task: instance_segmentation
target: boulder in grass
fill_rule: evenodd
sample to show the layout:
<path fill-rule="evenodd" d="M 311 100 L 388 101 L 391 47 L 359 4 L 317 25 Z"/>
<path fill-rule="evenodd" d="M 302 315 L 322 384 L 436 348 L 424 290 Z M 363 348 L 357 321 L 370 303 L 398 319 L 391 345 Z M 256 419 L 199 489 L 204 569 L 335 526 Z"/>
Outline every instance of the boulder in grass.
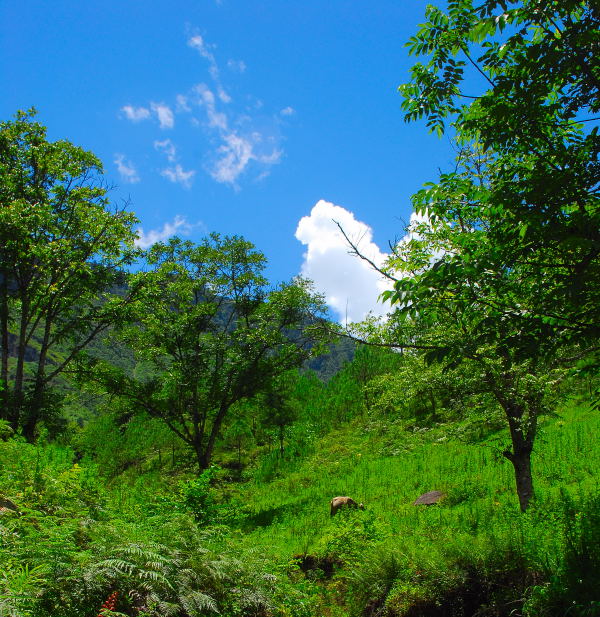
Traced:
<path fill-rule="evenodd" d="M 433 505 L 439 502 L 446 494 L 440 491 L 434 490 L 435 491 L 430 491 L 424 494 L 419 497 L 414 501 L 413 505 Z"/>

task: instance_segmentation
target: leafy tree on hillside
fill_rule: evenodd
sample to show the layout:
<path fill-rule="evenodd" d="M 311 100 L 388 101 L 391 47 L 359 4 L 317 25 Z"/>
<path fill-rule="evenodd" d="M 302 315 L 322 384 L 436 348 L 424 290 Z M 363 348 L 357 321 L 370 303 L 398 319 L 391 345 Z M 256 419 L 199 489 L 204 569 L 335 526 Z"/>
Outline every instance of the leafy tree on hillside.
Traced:
<path fill-rule="evenodd" d="M 600 108 L 600 10 L 595 2 L 576 0 L 483 0 L 479 5 L 470 0 L 451 0 L 446 12 L 429 5 L 426 21 L 408 44 L 411 54 L 427 56 L 427 63 L 417 63 L 412 69 L 410 82 L 400 86 L 407 122 L 425 118 L 430 129 L 442 133 L 450 122 L 461 142 L 480 143 L 494 162 L 487 167 L 485 188 L 477 192 L 477 178 L 470 180 L 452 173 L 443 175 L 439 182 L 417 198 L 416 211 L 435 210 L 435 216 L 445 216 L 444 195 L 452 192 L 458 200 L 463 192 L 474 217 L 486 219 L 487 250 L 464 250 L 443 258 L 444 267 L 430 268 L 422 278 L 423 285 L 442 290 L 448 280 L 465 279 L 504 269 L 519 269 L 520 279 L 518 294 L 506 295 L 495 308 L 502 319 L 518 320 L 525 336 L 522 342 L 526 347 L 533 338 L 558 338 L 580 341 L 591 347 L 596 346 L 600 328 L 600 137 L 598 127 Z"/>
<path fill-rule="evenodd" d="M 123 296 L 116 296 L 111 292 L 135 257 L 133 224 L 137 221 L 132 213 L 117 209 L 111 211 L 102 179 L 102 164 L 94 155 L 64 140 L 48 142 L 45 127 L 34 121 L 35 111 L 17 113 L 14 120 L 0 124 L 0 418 L 8 420 L 14 430 L 21 429 L 28 440 L 33 440 L 38 423 L 54 411 L 53 383 L 78 354 L 103 332 L 125 319 L 137 292 L 136 284 Z"/>
<path fill-rule="evenodd" d="M 259 403 L 263 412 L 262 424 L 266 427 L 275 430 L 279 444 L 279 453 L 282 458 L 284 454 L 284 446 L 286 431 L 298 418 L 300 414 L 300 408 L 298 403 L 293 397 L 293 392 L 297 379 L 297 373 L 291 373 L 281 375 L 276 379 L 272 381 L 259 399 Z"/>
<path fill-rule="evenodd" d="M 475 389 L 490 393 L 504 412 L 510 435 L 510 445 L 503 453 L 514 467 L 516 487 L 521 509 L 526 510 L 533 495 L 531 459 L 540 416 L 548 410 L 556 381 L 570 361 L 569 354 L 576 358 L 581 352 L 580 348 L 535 327 L 536 321 L 527 329 L 524 317 L 506 308 L 520 303 L 520 298 L 531 293 L 529 286 L 543 287 L 545 282 L 527 276 L 527 267 L 515 262 L 509 267 L 504 263 L 502 251 L 489 231 L 495 213 L 481 205 L 488 191 L 488 176 L 493 175 L 497 162 L 493 157 L 469 148 L 460 155 L 455 173 L 442 175 L 440 182 L 421 191 L 412 199 L 422 218 L 411 226 L 407 237 L 395 246 L 384 272 L 394 283 L 394 289 L 384 293 L 383 297 L 391 302 L 394 312 L 380 330 L 374 330 L 376 342 L 394 347 L 419 350 L 427 362 L 443 362 L 447 370 L 465 363 L 475 382 Z"/>
<path fill-rule="evenodd" d="M 318 338 L 322 329 L 319 324 L 325 309 L 321 299 L 313 295 L 305 281 L 299 280 L 270 289 L 262 273 L 266 260 L 250 243 L 239 237 L 223 237 L 214 233 L 198 245 L 175 238 L 167 244 L 158 243 L 149 251 L 148 262 L 153 268 L 154 285 L 148 289 L 146 301 L 138 316 L 139 324 L 127 332 L 126 340 L 151 369 L 141 380 L 98 365 L 90 372 L 91 378 L 103 381 L 110 391 L 127 399 L 134 407 L 162 420 L 184 442 L 193 450 L 200 470 L 209 468 L 217 439 L 228 415 L 236 409 L 235 404 L 251 398 L 268 387 L 273 380 L 319 352 Z"/>
<path fill-rule="evenodd" d="M 388 298 L 402 308 L 400 313 L 433 323 L 454 320 L 457 339 L 443 338 L 429 354 L 436 359 L 470 357 L 484 367 L 485 379 L 506 413 L 513 447 L 505 453 L 514 466 L 522 510 L 526 508 L 532 488 L 529 459 L 544 398 L 543 375 L 555 365 L 566 365 L 583 355 L 596 352 L 600 324 L 600 138 L 597 125 L 600 100 L 600 12 L 593 2 L 577 0 L 486 0 L 475 6 L 472 0 L 452 0 L 446 12 L 431 6 L 427 8 L 427 20 L 408 44 L 412 54 L 428 56 L 428 63 L 413 66 L 411 82 L 400 87 L 407 121 L 426 118 L 428 126 L 440 134 L 451 121 L 460 143 L 472 143 L 477 154 L 452 173 L 444 174 L 414 198 L 415 210 L 425 218 L 432 232 L 427 232 L 425 255 L 414 238 L 408 260 L 422 259 L 415 275 L 398 280 Z M 473 78 L 466 80 L 468 68 L 480 79 L 479 91 Z M 574 344 L 579 346 L 564 354 L 560 348 Z"/>
<path fill-rule="evenodd" d="M 513 465 L 521 509 L 525 511 L 534 492 L 530 462 L 540 414 L 544 412 L 556 371 L 585 355 L 596 353 L 600 322 L 600 139 L 596 116 L 600 110 L 600 13 L 594 3 L 578 0 L 484 0 L 476 6 L 472 0 L 450 0 L 446 12 L 429 5 L 425 22 L 408 44 L 411 53 L 429 57 L 412 68 L 410 82 L 400 87 L 407 122 L 425 118 L 430 129 L 441 135 L 450 123 L 462 148 L 455 171 L 443 174 L 412 199 L 421 222 L 414 226 L 408 239 L 397 246 L 386 270 L 395 287 L 384 295 L 397 309 L 385 332 L 389 344 L 420 349 L 430 361 L 444 361 L 449 368 L 466 360 L 473 365 L 506 414 L 512 444 L 504 453 Z"/>

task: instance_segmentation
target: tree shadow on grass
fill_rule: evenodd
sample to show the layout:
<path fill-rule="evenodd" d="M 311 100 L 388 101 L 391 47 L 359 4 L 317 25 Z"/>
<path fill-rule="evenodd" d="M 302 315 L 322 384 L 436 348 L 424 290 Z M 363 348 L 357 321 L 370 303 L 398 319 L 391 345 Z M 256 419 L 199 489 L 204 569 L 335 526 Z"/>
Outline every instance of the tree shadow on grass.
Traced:
<path fill-rule="evenodd" d="M 294 502 L 285 504 L 270 508 L 261 510 L 247 515 L 242 524 L 243 529 L 247 532 L 259 527 L 267 527 L 280 520 L 288 516 L 297 514 L 301 507 L 302 502 Z"/>

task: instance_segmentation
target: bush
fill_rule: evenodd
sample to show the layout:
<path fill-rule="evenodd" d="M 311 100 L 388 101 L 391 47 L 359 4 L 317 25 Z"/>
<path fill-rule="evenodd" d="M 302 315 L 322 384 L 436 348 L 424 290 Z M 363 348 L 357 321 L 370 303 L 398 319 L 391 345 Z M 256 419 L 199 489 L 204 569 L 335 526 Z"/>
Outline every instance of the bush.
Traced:
<path fill-rule="evenodd" d="M 192 513 L 197 523 L 201 525 L 206 525 L 214 520 L 216 512 L 216 508 L 213 496 L 210 487 L 211 482 L 218 472 L 218 467 L 212 466 L 204 471 L 197 477 L 182 484 L 180 490 L 182 501 L 186 509 Z"/>
<path fill-rule="evenodd" d="M 564 491 L 561 496 L 562 506 L 562 525 L 563 543 L 562 560 L 558 571 L 547 571 L 547 582 L 533 588 L 525 607 L 525 614 L 529 617 L 600 617 L 600 494 L 592 495 L 582 500 L 579 504 Z"/>

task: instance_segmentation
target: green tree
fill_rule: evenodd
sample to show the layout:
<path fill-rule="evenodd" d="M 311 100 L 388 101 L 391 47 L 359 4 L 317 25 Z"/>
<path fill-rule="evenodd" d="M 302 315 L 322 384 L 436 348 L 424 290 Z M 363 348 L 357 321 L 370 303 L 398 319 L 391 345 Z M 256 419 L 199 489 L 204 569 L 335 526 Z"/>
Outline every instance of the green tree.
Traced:
<path fill-rule="evenodd" d="M 80 352 L 102 333 L 124 320 L 137 293 L 134 286 L 124 295 L 116 295 L 111 292 L 123 278 L 123 271 L 135 258 L 134 215 L 124 210 L 110 210 L 106 187 L 102 181 L 102 165 L 94 155 L 64 140 L 53 142 L 47 140 L 45 127 L 34 120 L 35 110 L 17 113 L 14 120 L 0 123 L 0 337 L 1 359 L 0 376 L 1 418 L 8 420 L 14 430 L 21 429 L 28 440 L 33 440 L 38 422 L 54 410 L 56 397 L 52 394 L 52 384 Z"/>
<path fill-rule="evenodd" d="M 541 329 L 537 320 L 529 321 L 514 312 L 520 298 L 531 293 L 529 285 L 544 286 L 544 280 L 537 281 L 528 275 L 527 266 L 515 262 L 509 267 L 505 264 L 503 251 L 489 231 L 495 212 L 481 205 L 488 191 L 488 177 L 494 173 L 497 160 L 476 150 L 468 149 L 460 155 L 455 172 L 442 175 L 439 184 L 432 185 L 413 196 L 414 209 L 422 215 L 409 229 L 406 238 L 398 243 L 383 272 L 394 282 L 394 288 L 382 295 L 394 306 L 394 313 L 380 330 L 362 326 L 363 333 L 373 332 L 376 343 L 420 351 L 427 362 L 443 362 L 447 370 L 464 363 L 484 392 L 490 393 L 504 412 L 510 436 L 510 445 L 503 454 L 513 464 L 517 492 L 521 509 L 526 510 L 533 495 L 531 459 L 540 416 L 547 411 L 553 395 L 553 386 L 570 360 L 567 351 L 576 357 L 582 352 L 573 342 L 568 348 L 564 341 Z"/>
<path fill-rule="evenodd" d="M 98 365 L 90 372 L 93 378 L 102 379 L 109 390 L 126 398 L 134 407 L 162 420 L 193 451 L 200 469 L 208 469 L 216 443 L 225 420 L 237 403 L 251 398 L 268 387 L 272 380 L 291 369 L 300 367 L 305 360 L 317 354 L 321 348 L 316 341 L 323 329 L 320 325 L 324 309 L 321 299 L 313 295 L 305 281 L 299 280 L 270 289 L 262 273 L 266 262 L 264 255 L 254 249 L 252 244 L 239 237 L 223 237 L 213 234 L 197 245 L 174 238 L 167 244 L 158 243 L 149 251 L 148 262 L 153 268 L 154 284 L 138 317 L 139 323 L 127 332 L 126 339 L 140 357 L 152 368 L 143 379 L 128 376 L 113 369 L 101 371 Z"/>
<path fill-rule="evenodd" d="M 533 493 L 530 461 L 540 415 L 546 408 L 555 371 L 596 350 L 600 320 L 600 276 L 599 137 L 594 115 L 600 110 L 599 12 L 594 3 L 574 0 L 484 0 L 476 6 L 472 0 L 450 0 L 445 11 L 428 5 L 425 22 L 408 44 L 411 53 L 429 58 L 411 68 L 411 82 L 400 86 L 407 121 L 425 118 L 430 129 L 441 135 L 450 123 L 462 148 L 455 171 L 443 174 L 412 199 L 421 223 L 414 226 L 408 239 L 398 245 L 387 270 L 395 289 L 384 295 L 397 309 L 385 332 L 391 345 L 419 348 L 430 361 L 445 361 L 450 368 L 465 360 L 473 364 L 505 413 L 512 443 L 504 454 L 513 464 L 521 509 L 526 510 Z"/>
<path fill-rule="evenodd" d="M 296 372 L 290 372 L 279 376 L 270 383 L 268 387 L 259 399 L 263 413 L 262 416 L 262 423 L 265 427 L 275 429 L 279 443 L 279 454 L 283 458 L 286 429 L 292 425 L 300 416 L 300 408 L 298 402 L 293 396 L 298 377 Z"/>
<path fill-rule="evenodd" d="M 399 418 L 425 424 L 453 419 L 463 414 L 466 410 L 479 408 L 480 393 L 487 390 L 478 377 L 465 367 L 458 367 L 451 371 L 445 370 L 443 365 L 436 363 L 428 363 L 422 355 L 411 350 L 397 355 L 398 359 L 388 372 L 381 373 L 371 378 L 364 387 L 365 395 L 370 401 L 370 409 L 374 415 L 386 416 L 392 419 Z"/>
<path fill-rule="evenodd" d="M 491 260 L 491 271 L 519 268 L 522 283 L 518 295 L 506 296 L 498 307 L 505 319 L 519 320 L 523 331 L 538 336 L 583 341 L 591 347 L 596 346 L 600 327 L 600 181 L 598 117 L 600 106 L 600 10 L 595 2 L 576 0 L 484 0 L 477 4 L 470 0 L 449 0 L 446 12 L 431 5 L 426 9 L 427 20 L 408 44 L 411 54 L 427 56 L 427 61 L 413 66 L 409 83 L 400 86 L 407 121 L 425 118 L 430 129 L 441 134 L 450 123 L 460 141 L 480 143 L 495 163 L 487 168 L 486 186 L 476 195 L 473 185 L 466 188 L 470 208 L 484 210 L 489 251 L 462 252 L 444 259 L 445 268 L 430 269 L 423 282 L 439 288 L 446 277 L 471 277 L 473 268 L 482 273 Z M 415 205 L 420 212 L 436 203 L 438 191 L 460 190 L 455 174 L 446 174 Z"/>

